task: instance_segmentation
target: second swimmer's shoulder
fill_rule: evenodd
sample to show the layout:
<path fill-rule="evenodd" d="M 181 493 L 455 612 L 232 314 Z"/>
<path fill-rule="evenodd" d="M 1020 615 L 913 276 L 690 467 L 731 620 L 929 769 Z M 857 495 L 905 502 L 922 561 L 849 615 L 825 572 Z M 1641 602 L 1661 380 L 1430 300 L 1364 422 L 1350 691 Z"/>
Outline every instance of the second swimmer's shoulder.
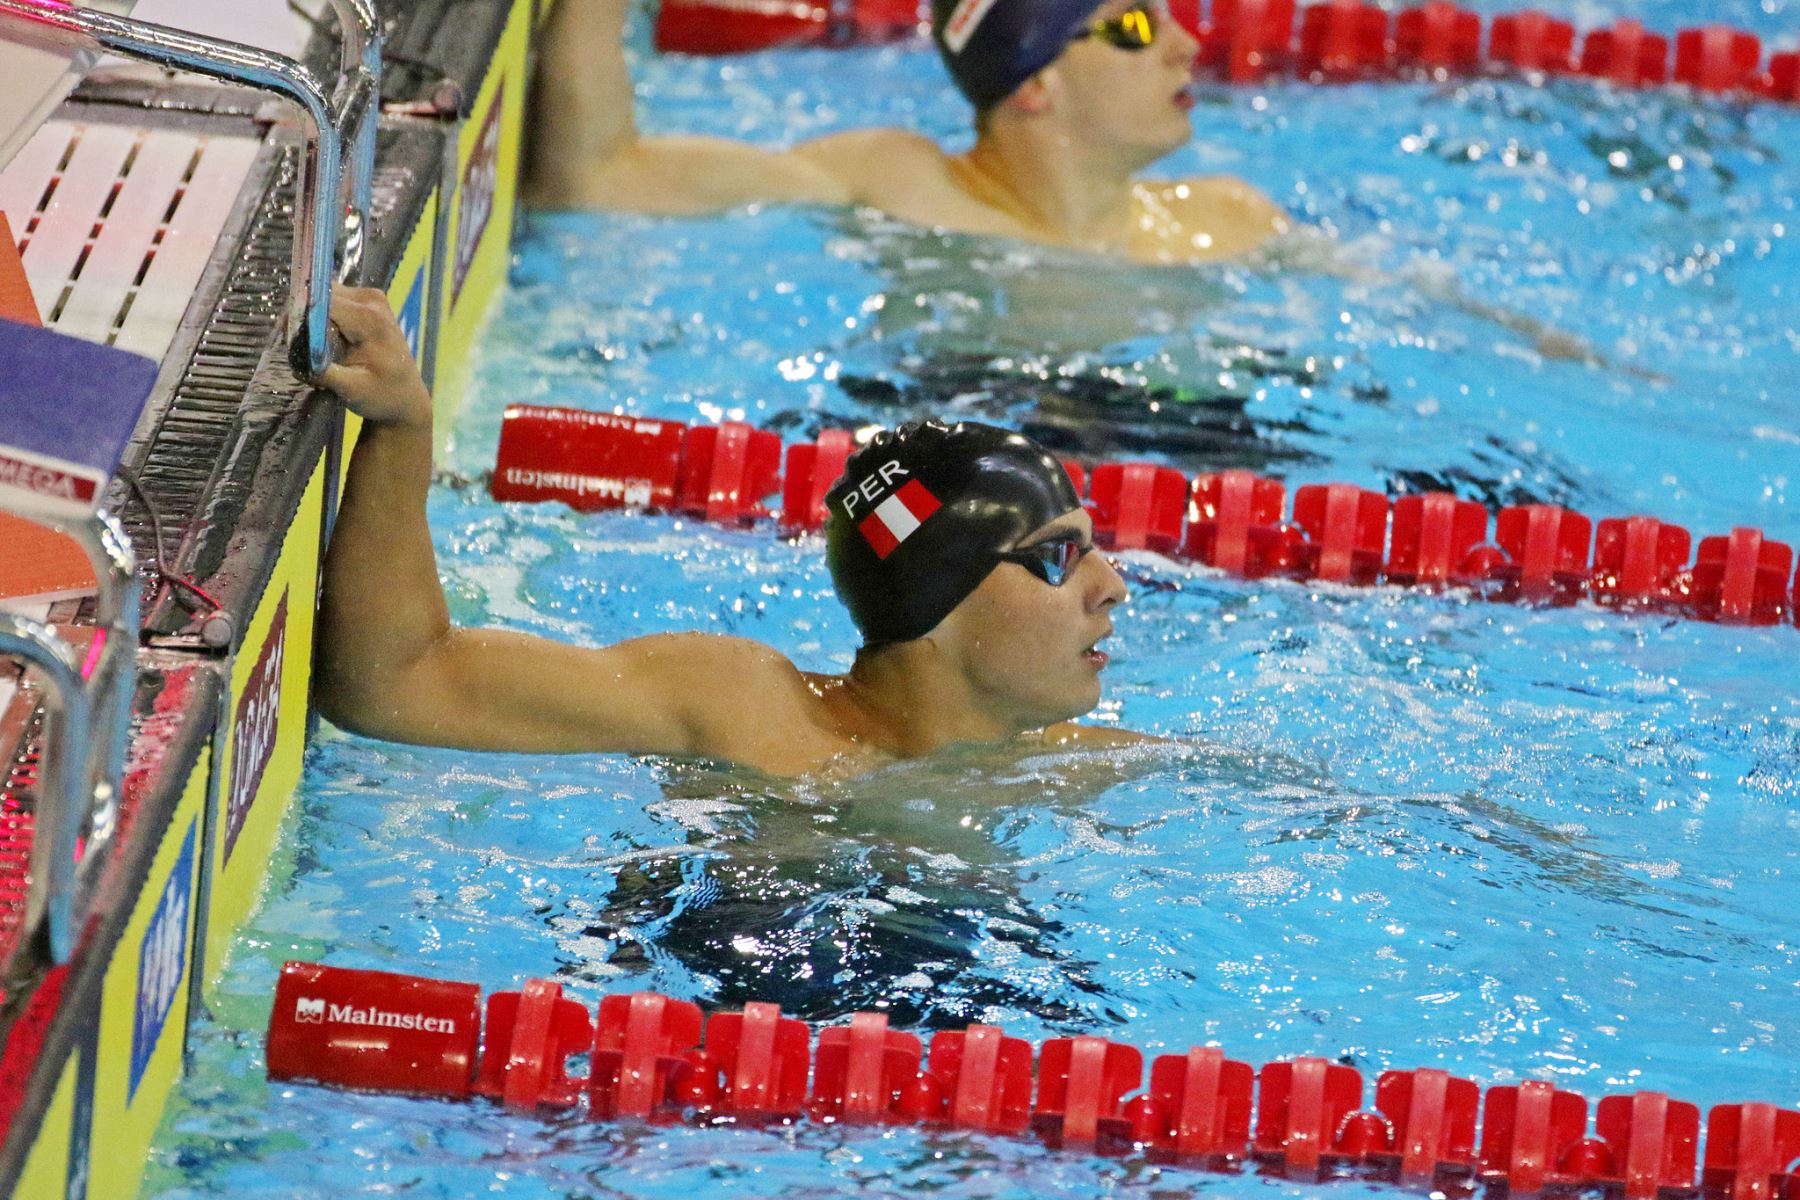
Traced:
<path fill-rule="evenodd" d="M 795 147 L 793 153 L 823 169 L 863 192 L 885 180 L 942 165 L 948 159 L 941 147 L 929 137 L 897 128 L 872 128 L 826 135 Z"/>
<path fill-rule="evenodd" d="M 1187 261 L 1234 257 L 1257 249 L 1291 227 L 1290 215 L 1260 189 L 1236 177 L 1211 177 L 1172 181 L 1142 181 L 1135 188 L 1139 211 L 1139 255 L 1150 261 Z"/>

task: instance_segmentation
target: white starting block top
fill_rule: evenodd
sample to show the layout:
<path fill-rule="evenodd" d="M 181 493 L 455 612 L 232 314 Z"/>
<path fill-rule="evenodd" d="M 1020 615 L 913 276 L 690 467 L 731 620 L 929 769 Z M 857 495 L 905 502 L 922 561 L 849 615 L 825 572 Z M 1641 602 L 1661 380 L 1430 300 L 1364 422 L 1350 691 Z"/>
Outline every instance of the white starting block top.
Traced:
<path fill-rule="evenodd" d="M 0 168 L 5 168 L 85 74 L 94 68 L 107 71 L 160 70 L 110 57 L 64 53 L 25 46 L 7 39 L 5 26 L 0 26 L 0 77 L 7 85 L 0 93 Z M 79 6 L 257 47 L 297 58 L 302 54 L 311 30 L 306 20 L 289 9 L 284 0 L 236 0 L 222 5 L 215 0 L 79 0 Z M 300 6 L 312 15 L 324 8 L 324 0 L 306 0 Z"/>
<path fill-rule="evenodd" d="M 161 359 L 166 353 L 233 208 L 260 144 L 255 138 L 55 120 L 44 124 L 0 176 L 0 208 L 20 243 L 26 275 L 45 325 L 62 333 Z"/>
<path fill-rule="evenodd" d="M 24 268 L 45 325 L 64 333 L 158 358 L 165 354 L 234 206 L 259 144 L 254 138 L 127 126 L 72 118 L 78 108 L 45 120 L 87 69 L 161 76 L 161 69 L 110 57 L 93 66 L 85 55 L 59 55 L 5 40 L 0 26 L 0 120 L 0 206 L 22 251 Z M 92 0 L 91 7 L 287 54 L 300 55 L 312 29 L 281 0 L 134 0 Z M 306 0 L 304 9 L 325 11 L 327 0 Z"/>

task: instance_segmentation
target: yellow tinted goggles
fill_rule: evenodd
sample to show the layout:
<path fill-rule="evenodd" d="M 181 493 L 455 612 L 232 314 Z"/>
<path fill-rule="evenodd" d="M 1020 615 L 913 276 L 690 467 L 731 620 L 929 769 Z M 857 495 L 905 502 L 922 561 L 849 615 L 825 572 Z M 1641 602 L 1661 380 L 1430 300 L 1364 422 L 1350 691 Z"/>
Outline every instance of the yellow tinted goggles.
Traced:
<path fill-rule="evenodd" d="M 1151 47 L 1156 40 L 1158 20 L 1167 13 L 1162 5 L 1145 3 L 1134 6 L 1115 17 L 1095 20 L 1075 39 L 1096 38 L 1118 48 L 1135 51 Z"/>

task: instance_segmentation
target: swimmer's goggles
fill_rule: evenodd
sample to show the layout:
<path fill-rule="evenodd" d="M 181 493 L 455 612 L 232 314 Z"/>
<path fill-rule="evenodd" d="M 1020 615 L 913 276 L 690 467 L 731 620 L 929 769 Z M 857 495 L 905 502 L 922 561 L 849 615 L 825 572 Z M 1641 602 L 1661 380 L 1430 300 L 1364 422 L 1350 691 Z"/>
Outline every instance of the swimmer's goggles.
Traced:
<path fill-rule="evenodd" d="M 1073 535 L 1057 537 L 1017 550 L 998 552 L 994 556 L 1003 561 L 1021 565 L 1042 581 L 1054 587 L 1061 587 L 1073 573 L 1082 557 L 1093 549 L 1092 545 Z"/>
<path fill-rule="evenodd" d="M 1075 36 L 1076 41 L 1088 38 L 1097 38 L 1117 48 L 1134 51 L 1150 48 L 1156 42 L 1158 23 L 1168 15 L 1166 4 L 1160 0 L 1150 0 L 1135 5 L 1116 17 L 1095 20 Z"/>

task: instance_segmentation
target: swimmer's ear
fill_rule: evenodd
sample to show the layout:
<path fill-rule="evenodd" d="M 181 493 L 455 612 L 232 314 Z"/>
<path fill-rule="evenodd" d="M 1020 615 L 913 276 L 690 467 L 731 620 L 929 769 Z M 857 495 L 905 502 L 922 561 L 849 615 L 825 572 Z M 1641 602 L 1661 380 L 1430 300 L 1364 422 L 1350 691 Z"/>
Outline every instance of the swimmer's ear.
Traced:
<path fill-rule="evenodd" d="M 1057 86 L 1054 67 L 1049 67 L 1034 75 L 1007 97 L 1003 104 L 1026 116 L 1038 116 L 1048 112 L 1053 106 L 1053 99 Z"/>

